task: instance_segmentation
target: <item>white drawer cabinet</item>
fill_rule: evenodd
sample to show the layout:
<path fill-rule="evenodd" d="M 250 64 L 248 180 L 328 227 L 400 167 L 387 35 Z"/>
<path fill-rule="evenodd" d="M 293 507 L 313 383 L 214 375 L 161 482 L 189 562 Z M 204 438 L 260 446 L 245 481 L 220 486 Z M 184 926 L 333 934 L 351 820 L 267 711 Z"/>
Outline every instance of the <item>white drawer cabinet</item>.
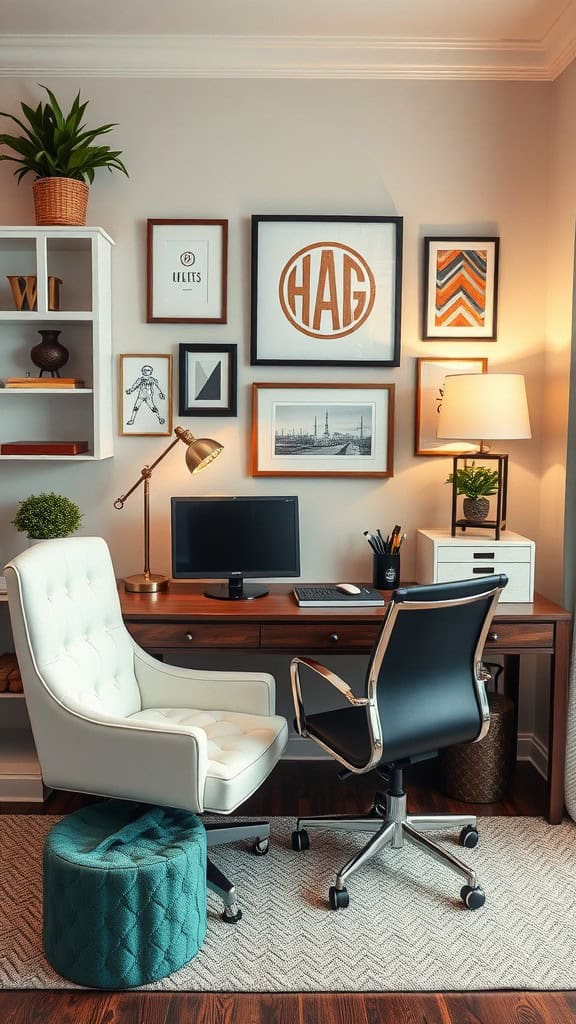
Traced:
<path fill-rule="evenodd" d="M 534 562 L 535 546 L 533 541 L 509 531 L 504 531 L 499 542 L 489 537 L 460 534 L 452 538 L 449 530 L 417 530 L 417 557 L 416 574 L 418 583 L 447 582 L 474 577 L 504 573 L 509 577 L 508 586 L 502 591 L 501 602 L 529 602 L 533 600 L 534 584 Z"/>

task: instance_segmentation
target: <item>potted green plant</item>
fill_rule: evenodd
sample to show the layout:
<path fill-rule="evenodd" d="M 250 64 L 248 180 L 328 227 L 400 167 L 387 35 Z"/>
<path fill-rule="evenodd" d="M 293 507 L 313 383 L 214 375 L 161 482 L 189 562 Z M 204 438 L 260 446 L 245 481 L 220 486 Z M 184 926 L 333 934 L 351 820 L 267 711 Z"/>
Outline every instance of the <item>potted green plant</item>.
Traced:
<path fill-rule="evenodd" d="M 49 101 L 39 103 L 36 109 L 21 102 L 23 119 L 1 111 L 0 116 L 7 117 L 22 129 L 23 135 L 0 134 L 0 143 L 10 149 L 14 155 L 0 154 L 0 160 L 14 161 L 18 166 L 14 173 L 19 183 L 29 172 L 35 176 L 33 191 L 37 224 L 84 225 L 89 191 L 87 182 L 92 184 L 96 168 L 107 167 L 109 171 L 118 170 L 127 175 L 127 171 L 121 159 L 121 151 L 115 151 L 106 145 L 94 145 L 96 139 L 112 130 L 114 123 L 87 130 L 82 120 L 88 101 L 81 103 L 79 91 L 67 115 L 63 113 L 54 94 L 43 85 Z"/>
<path fill-rule="evenodd" d="M 42 540 L 67 537 L 77 531 L 81 524 L 82 515 L 78 506 L 65 496 L 50 492 L 30 496 L 21 502 L 12 524 L 18 531 L 26 534 L 29 540 Z"/>
<path fill-rule="evenodd" d="M 470 464 L 456 470 L 456 486 L 458 495 L 464 495 L 463 510 L 465 518 L 471 522 L 480 522 L 486 519 L 489 511 L 489 504 L 488 497 L 496 493 L 498 489 L 498 472 L 483 466 L 477 466 L 473 460 Z M 451 473 L 445 482 L 453 484 L 455 475 Z"/>

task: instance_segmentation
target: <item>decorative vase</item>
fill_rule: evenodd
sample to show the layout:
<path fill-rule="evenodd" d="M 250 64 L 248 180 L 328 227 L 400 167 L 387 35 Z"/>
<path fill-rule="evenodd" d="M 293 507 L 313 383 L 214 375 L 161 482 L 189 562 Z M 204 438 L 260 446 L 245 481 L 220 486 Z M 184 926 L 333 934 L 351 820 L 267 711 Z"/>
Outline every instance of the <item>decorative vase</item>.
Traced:
<path fill-rule="evenodd" d="M 466 497 L 463 502 L 463 509 L 466 520 L 473 522 L 481 522 L 486 519 L 489 511 L 489 500 L 485 497 L 474 498 Z"/>
<path fill-rule="evenodd" d="M 60 330 L 38 330 L 43 340 L 32 348 L 30 355 L 33 362 L 40 370 L 39 377 L 43 376 L 44 371 L 49 372 L 52 377 L 60 377 L 59 369 L 65 365 L 69 357 L 69 352 L 58 340 Z"/>
<path fill-rule="evenodd" d="M 59 177 L 51 177 L 37 179 L 33 184 L 33 193 L 36 225 L 66 225 L 81 226 L 85 225 L 89 188 L 83 181 L 74 179 Z"/>

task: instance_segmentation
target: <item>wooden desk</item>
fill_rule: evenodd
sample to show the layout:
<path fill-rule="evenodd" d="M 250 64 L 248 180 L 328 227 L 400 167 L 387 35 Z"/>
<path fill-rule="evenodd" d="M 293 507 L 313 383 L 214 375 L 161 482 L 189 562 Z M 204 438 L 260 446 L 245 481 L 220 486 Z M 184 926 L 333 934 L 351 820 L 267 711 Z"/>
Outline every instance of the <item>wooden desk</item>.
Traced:
<path fill-rule="evenodd" d="M 299 608 L 291 593 L 291 585 L 271 583 L 269 596 L 250 601 L 226 602 L 203 597 L 202 584 L 174 582 L 167 592 L 155 595 L 130 594 L 120 586 L 122 611 L 129 631 L 142 647 L 151 652 L 214 649 L 300 654 L 309 653 L 369 653 L 378 634 L 384 608 Z M 492 654 L 505 655 L 507 688 L 517 703 L 520 655 L 530 652 L 547 656 L 550 674 L 547 819 L 554 824 L 561 822 L 564 806 L 564 770 L 571 613 L 539 595 L 535 595 L 534 603 L 499 605 L 485 650 L 486 659 Z"/>

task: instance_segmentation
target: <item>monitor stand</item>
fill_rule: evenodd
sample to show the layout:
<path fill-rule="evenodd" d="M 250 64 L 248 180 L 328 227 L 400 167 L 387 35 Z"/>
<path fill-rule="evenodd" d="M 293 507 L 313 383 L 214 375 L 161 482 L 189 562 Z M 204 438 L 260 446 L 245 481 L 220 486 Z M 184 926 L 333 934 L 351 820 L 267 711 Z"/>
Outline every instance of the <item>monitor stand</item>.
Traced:
<path fill-rule="evenodd" d="M 210 598 L 222 600 L 250 600 L 267 595 L 269 592 L 267 588 L 258 585 L 246 584 L 242 578 L 230 578 L 227 584 L 222 584 L 211 587 L 204 590 L 204 595 Z"/>

